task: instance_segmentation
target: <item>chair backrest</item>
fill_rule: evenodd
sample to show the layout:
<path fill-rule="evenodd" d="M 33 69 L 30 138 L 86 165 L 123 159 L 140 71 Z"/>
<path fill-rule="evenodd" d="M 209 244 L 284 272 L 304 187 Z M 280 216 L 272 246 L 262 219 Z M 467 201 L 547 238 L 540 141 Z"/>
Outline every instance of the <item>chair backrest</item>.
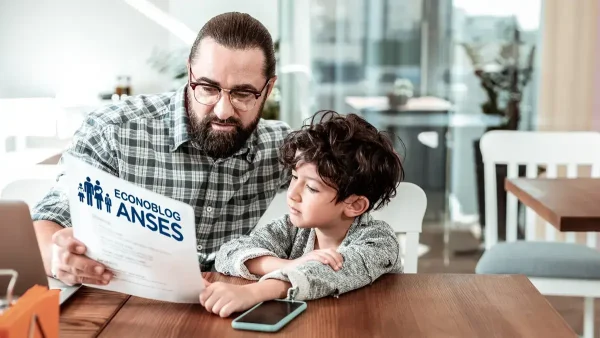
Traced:
<path fill-rule="evenodd" d="M 591 166 L 591 177 L 600 177 L 600 133 L 594 132 L 556 132 L 534 131 L 491 131 L 484 134 L 480 142 L 480 146 L 484 167 L 485 195 L 485 245 L 487 250 L 497 242 L 497 207 L 496 164 L 502 164 L 507 165 L 507 178 L 517 178 L 519 173 L 519 165 L 526 165 L 526 178 L 534 178 L 538 176 L 538 169 L 541 165 L 545 166 L 545 177 L 550 178 L 557 178 L 558 172 L 558 166 L 566 166 L 568 179 L 578 177 L 578 166 Z M 506 208 L 506 241 L 513 241 L 517 240 L 517 211 L 518 201 L 514 195 L 508 193 Z M 527 240 L 535 240 L 535 215 L 531 209 L 526 208 L 525 236 Z M 555 239 L 557 231 L 548 223 L 545 228 L 545 239 L 551 241 Z M 591 232 L 587 234 L 587 246 L 596 246 L 596 234 Z M 568 242 L 576 242 L 576 237 L 574 233 L 567 233 L 566 238 Z"/>
<path fill-rule="evenodd" d="M 427 199 L 424 191 L 418 186 L 412 183 L 403 182 L 398 186 L 396 197 L 391 200 L 389 204 L 379 210 L 370 213 L 376 219 L 382 220 L 388 223 L 393 228 L 396 233 L 406 233 L 406 244 L 404 260 L 404 273 L 417 273 L 419 235 L 422 230 L 422 225 L 427 203 Z M 265 224 L 283 215 L 288 212 L 286 197 L 286 192 L 279 192 L 275 197 L 268 208 L 257 224 Z"/>
<path fill-rule="evenodd" d="M 58 167 L 54 165 L 38 165 L 25 168 L 17 168 L 13 170 L 8 170 L 2 174 L 9 177 L 3 177 L 0 181 L 0 199 L 6 199 L 19 200 L 24 202 L 29 206 L 30 210 L 47 194 L 54 185 L 56 181 L 56 176 L 58 172 Z"/>

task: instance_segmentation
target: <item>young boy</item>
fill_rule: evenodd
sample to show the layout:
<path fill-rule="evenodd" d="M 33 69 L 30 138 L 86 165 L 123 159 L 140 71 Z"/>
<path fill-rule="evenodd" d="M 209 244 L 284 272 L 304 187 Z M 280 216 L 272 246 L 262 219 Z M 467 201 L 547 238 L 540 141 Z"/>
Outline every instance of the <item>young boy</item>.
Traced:
<path fill-rule="evenodd" d="M 382 207 L 395 195 L 396 189 L 404 174 L 400 159 L 394 150 L 391 140 L 355 114 L 343 116 L 331 111 L 320 111 L 313 117 L 310 124 L 290 134 L 282 145 L 280 159 L 285 167 L 292 170 L 292 179 L 286 195 L 290 213 L 266 225 L 255 228 L 249 235 L 231 241 L 221 246 L 215 261 L 216 270 L 224 274 L 256 280 L 260 282 L 242 286 L 223 283 L 212 283 L 200 294 L 200 302 L 209 311 L 226 318 L 233 312 L 243 311 L 263 301 L 286 297 L 290 288 L 296 300 L 311 300 L 331 295 L 335 296 L 368 285 L 385 273 L 403 272 L 399 257 L 400 245 L 393 230 L 386 222 L 374 220 L 368 212 Z"/>

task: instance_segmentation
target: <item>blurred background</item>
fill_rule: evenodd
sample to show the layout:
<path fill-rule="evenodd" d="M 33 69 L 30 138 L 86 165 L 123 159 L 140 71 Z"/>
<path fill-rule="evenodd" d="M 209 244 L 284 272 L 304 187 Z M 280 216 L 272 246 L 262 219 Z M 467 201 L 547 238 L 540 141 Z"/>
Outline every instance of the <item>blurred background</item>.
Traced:
<path fill-rule="evenodd" d="M 172 91 L 186 82 L 186 59 L 197 32 L 212 16 L 229 11 L 247 12 L 262 22 L 273 35 L 278 61 L 278 84 L 267 103 L 264 118 L 283 120 L 296 129 L 316 110 L 331 109 L 343 113 L 359 113 L 375 126 L 396 135 L 396 147 L 404 160 L 407 181 L 416 183 L 426 191 L 428 203 L 420 246 L 419 272 L 450 272 L 473 273 L 481 252 L 484 223 L 483 173 L 479 140 L 486 131 L 498 129 L 513 130 L 600 131 L 600 0 L 231 0 L 227 1 L 143 0 L 0 0 L 0 188 L 32 164 L 55 164 L 87 113 L 124 96 Z M 581 299 L 549 298 L 554 306 L 574 328 L 581 325 Z M 502 186 L 506 172 L 497 170 L 499 230 L 504 229 L 506 196 Z"/>
<path fill-rule="evenodd" d="M 0 169 L 7 173 L 11 168 L 38 163 L 54 163 L 88 112 L 123 96 L 171 91 L 186 82 L 185 63 L 190 46 L 200 28 L 209 18 L 227 11 L 247 12 L 261 21 L 272 33 L 278 57 L 278 84 L 266 107 L 265 118 L 283 120 L 295 128 L 318 109 L 332 109 L 342 113 L 359 113 L 379 128 L 397 136 L 397 148 L 404 158 L 407 181 L 420 185 L 429 196 L 424 231 L 435 235 L 443 244 L 424 243 L 423 252 L 444 248 L 446 269 L 451 257 L 479 250 L 484 217 L 482 167 L 478 141 L 484 132 L 494 129 L 546 130 L 599 130 L 600 103 L 594 94 L 600 84 L 598 0 L 410 0 L 232 0 L 228 1 L 128 0 L 81 1 L 71 0 L 4 0 L 0 2 Z"/>

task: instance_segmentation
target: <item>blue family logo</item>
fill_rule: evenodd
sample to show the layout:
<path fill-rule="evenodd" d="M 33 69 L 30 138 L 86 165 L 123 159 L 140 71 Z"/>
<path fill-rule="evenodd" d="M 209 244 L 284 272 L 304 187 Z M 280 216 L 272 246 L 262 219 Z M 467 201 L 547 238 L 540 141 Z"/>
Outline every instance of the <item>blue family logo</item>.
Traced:
<path fill-rule="evenodd" d="M 114 189 L 113 198 L 120 203 L 114 217 L 127 219 L 127 221 L 133 224 L 139 224 L 143 227 L 175 240 L 181 242 L 184 238 L 181 232 L 181 216 L 179 212 L 166 208 L 161 205 L 139 197 L 118 189 Z M 78 192 L 78 196 L 80 203 L 85 204 L 89 207 L 104 211 L 111 215 L 113 202 L 109 193 L 104 191 L 99 180 L 92 181 L 91 177 L 87 177 L 83 183 L 79 183 Z"/>
<path fill-rule="evenodd" d="M 100 185 L 100 181 L 96 180 L 94 184 L 89 176 L 83 183 L 79 183 L 78 192 L 79 201 L 86 204 L 91 207 L 95 206 L 99 210 L 103 210 L 103 204 L 106 212 L 111 213 L 112 200 L 107 192 L 104 196 L 103 194 L 103 190 Z"/>

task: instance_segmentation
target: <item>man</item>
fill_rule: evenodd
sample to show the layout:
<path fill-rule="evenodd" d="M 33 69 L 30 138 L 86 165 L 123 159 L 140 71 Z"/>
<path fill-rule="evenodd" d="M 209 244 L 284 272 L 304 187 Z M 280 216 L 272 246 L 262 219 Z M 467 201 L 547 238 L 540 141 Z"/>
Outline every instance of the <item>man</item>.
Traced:
<path fill-rule="evenodd" d="M 140 96 L 93 111 L 75 135 L 68 153 L 100 169 L 140 186 L 191 205 L 195 210 L 198 258 L 203 272 L 212 268 L 216 253 L 222 244 L 251 230 L 258 221 L 279 189 L 289 184 L 289 175 L 278 162 L 278 148 L 289 131 L 289 126 L 277 121 L 265 121 L 260 118 L 262 109 L 276 81 L 273 42 L 268 30 L 258 21 L 247 14 L 227 13 L 211 19 L 200 31 L 191 49 L 188 61 L 188 83 L 174 93 Z M 73 238 L 67 197 L 61 183 L 65 179 L 59 176 L 58 183 L 34 209 L 33 219 L 47 274 L 70 284 L 82 283 L 107 284 L 113 275 L 103 265 L 85 257 L 85 246 Z"/>

